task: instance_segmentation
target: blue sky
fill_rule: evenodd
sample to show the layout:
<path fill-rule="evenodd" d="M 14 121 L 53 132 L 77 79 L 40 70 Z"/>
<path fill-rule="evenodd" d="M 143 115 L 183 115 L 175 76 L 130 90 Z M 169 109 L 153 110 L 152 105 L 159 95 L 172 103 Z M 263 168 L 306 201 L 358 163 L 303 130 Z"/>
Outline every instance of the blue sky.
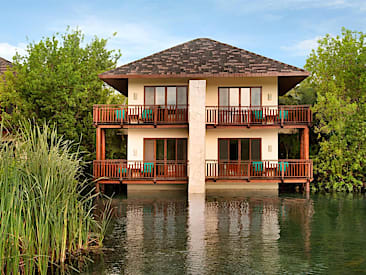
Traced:
<path fill-rule="evenodd" d="M 0 0 L 0 56 L 10 59 L 17 49 L 22 54 L 28 41 L 36 41 L 57 31 L 64 31 L 68 25 L 82 29 L 88 39 L 94 35 L 102 37 L 112 37 L 107 48 L 121 50 L 122 56 L 119 65 L 189 40 L 200 37 L 207 37 L 227 43 L 294 65 L 303 67 L 312 48 L 316 47 L 318 39 L 327 33 L 334 35 L 339 34 L 342 26 L 354 30 L 366 32 L 366 0 L 217 0 L 175 1 L 147 0 L 91 0 L 87 1 L 69 0 L 27 1 L 13 0 Z M 111 36 L 116 31 L 118 36 Z"/>

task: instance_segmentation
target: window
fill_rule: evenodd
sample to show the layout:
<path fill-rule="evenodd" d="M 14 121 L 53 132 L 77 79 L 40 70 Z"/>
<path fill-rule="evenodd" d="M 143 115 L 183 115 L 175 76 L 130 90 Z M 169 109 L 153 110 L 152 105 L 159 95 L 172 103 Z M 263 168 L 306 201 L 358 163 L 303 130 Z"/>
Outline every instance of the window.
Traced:
<path fill-rule="evenodd" d="M 178 108 L 184 108 L 187 104 L 187 86 L 158 86 L 156 87 L 145 87 L 145 105 L 158 105 L 162 107 L 172 105 L 178 105 Z"/>
<path fill-rule="evenodd" d="M 262 92 L 260 87 L 247 87 L 249 88 L 241 87 L 233 87 L 227 88 L 219 87 L 219 106 L 225 107 L 248 106 L 261 106 L 261 96 Z"/>
<path fill-rule="evenodd" d="M 240 138 L 238 139 L 219 139 L 219 161 L 240 161 L 261 160 L 261 138 Z"/>
<path fill-rule="evenodd" d="M 144 160 L 147 161 L 159 160 L 172 161 L 179 161 L 187 159 L 187 140 L 185 139 L 165 138 L 167 139 L 144 139 Z"/>

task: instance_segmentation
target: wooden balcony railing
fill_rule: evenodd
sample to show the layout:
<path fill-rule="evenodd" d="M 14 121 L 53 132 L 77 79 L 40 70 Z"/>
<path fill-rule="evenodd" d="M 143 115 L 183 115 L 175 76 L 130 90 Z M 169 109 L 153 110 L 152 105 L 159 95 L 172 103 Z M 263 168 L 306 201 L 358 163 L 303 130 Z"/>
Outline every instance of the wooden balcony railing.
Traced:
<path fill-rule="evenodd" d="M 292 159 L 288 159 L 284 160 L 273 160 L 251 161 L 228 161 L 206 160 L 206 179 L 248 179 L 252 178 L 267 179 L 293 179 L 297 178 L 308 179 L 313 179 L 313 164 L 312 160 Z"/>
<path fill-rule="evenodd" d="M 169 180 L 167 179 L 182 180 L 187 179 L 187 161 L 141 161 L 119 160 L 95 160 L 93 163 L 93 175 L 96 180 L 101 178 L 114 180 L 137 179 L 162 179 Z"/>
<path fill-rule="evenodd" d="M 188 123 L 188 105 L 169 105 L 165 106 L 151 105 L 93 105 L 93 121 L 95 125 L 100 124 L 112 125 L 115 124 L 154 124 L 184 124 Z"/>
<path fill-rule="evenodd" d="M 256 125 L 287 125 L 310 124 L 312 120 L 312 114 L 309 105 L 279 105 L 277 106 L 245 107 L 219 106 L 206 106 L 206 124 L 209 125 L 245 126 Z"/>

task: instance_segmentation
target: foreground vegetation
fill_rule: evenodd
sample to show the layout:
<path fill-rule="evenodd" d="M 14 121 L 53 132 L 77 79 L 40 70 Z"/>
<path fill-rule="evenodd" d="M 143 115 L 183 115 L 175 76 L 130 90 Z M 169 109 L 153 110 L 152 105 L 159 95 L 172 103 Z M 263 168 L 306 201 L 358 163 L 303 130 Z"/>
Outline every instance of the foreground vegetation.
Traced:
<path fill-rule="evenodd" d="M 77 150 L 72 150 L 72 143 L 58 136 L 57 130 L 46 125 L 40 127 L 26 123 L 21 126 L 12 139 L 0 137 L 0 274 L 16 274 L 20 273 L 29 274 L 46 274 L 51 269 L 57 266 L 69 266 L 74 257 L 83 254 L 93 247 L 101 246 L 105 229 L 105 221 L 97 222 L 92 211 L 93 200 L 94 196 L 92 190 L 88 191 L 86 181 L 80 181 L 82 174 L 82 161 Z"/>

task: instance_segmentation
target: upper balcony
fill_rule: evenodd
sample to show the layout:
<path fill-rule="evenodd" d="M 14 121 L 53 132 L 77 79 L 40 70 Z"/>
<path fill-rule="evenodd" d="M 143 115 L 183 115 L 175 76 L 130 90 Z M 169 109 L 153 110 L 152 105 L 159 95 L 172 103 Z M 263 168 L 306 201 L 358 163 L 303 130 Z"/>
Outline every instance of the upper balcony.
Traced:
<path fill-rule="evenodd" d="M 235 127 L 240 126 L 253 127 L 281 127 L 296 128 L 310 125 L 312 121 L 312 113 L 309 105 L 279 105 L 275 106 L 257 106 L 253 107 L 233 106 L 206 106 L 206 123 L 207 127 Z"/>
<path fill-rule="evenodd" d="M 206 124 L 208 128 L 225 127 L 264 127 L 273 128 L 278 127 L 297 128 L 306 127 L 310 125 L 312 121 L 312 113 L 309 105 L 278 105 L 276 106 L 257 106 L 253 107 L 233 106 L 206 106 Z M 93 122 L 95 126 L 98 125 L 107 128 L 137 128 L 174 127 L 179 128 L 188 126 L 188 105 L 94 105 L 93 110 Z"/>
<path fill-rule="evenodd" d="M 94 105 L 93 110 L 93 122 L 95 126 L 100 125 L 106 128 L 146 128 L 163 127 L 187 127 L 188 123 L 188 105 L 112 105 Z"/>

